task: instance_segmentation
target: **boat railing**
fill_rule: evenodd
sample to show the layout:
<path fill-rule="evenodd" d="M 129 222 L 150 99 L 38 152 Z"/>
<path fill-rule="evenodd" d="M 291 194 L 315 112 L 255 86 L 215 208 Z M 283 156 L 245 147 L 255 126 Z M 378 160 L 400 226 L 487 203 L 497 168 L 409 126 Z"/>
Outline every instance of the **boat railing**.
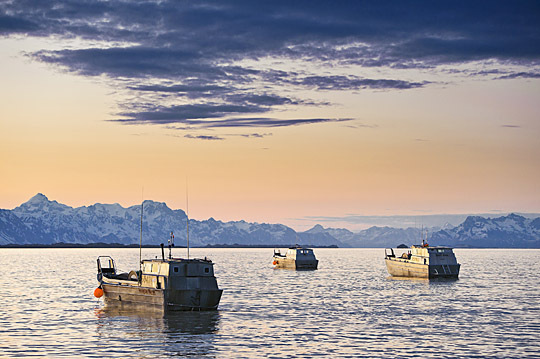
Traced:
<path fill-rule="evenodd" d="M 394 258 L 396 257 L 395 254 L 393 250 L 393 248 L 386 248 L 385 251 L 385 258 Z M 390 254 L 389 255 L 388 250 L 390 250 Z"/>
<path fill-rule="evenodd" d="M 103 276 L 113 276 L 117 274 L 117 272 L 115 262 L 113 258 L 109 256 L 98 256 L 97 261 L 97 266 L 98 272 L 97 277 L 99 282 Z M 104 266 L 104 264 L 106 264 L 109 266 Z"/>
<path fill-rule="evenodd" d="M 281 252 L 278 248 L 277 252 L 274 248 L 274 256 L 285 257 L 285 255 L 281 253 Z"/>

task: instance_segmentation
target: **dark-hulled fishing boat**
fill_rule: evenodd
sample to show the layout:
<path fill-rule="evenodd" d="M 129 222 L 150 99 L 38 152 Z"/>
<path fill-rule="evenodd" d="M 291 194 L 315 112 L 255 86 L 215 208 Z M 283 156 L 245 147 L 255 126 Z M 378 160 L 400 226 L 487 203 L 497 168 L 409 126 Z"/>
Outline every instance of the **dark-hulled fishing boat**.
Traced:
<path fill-rule="evenodd" d="M 117 273 L 115 262 L 110 256 L 100 256 L 97 260 L 98 272 L 97 276 L 100 283 L 98 293 L 103 295 L 106 305 L 118 305 L 141 306 L 151 309 L 158 309 L 168 311 L 188 311 L 217 310 L 222 292 L 218 287 L 214 273 L 212 261 L 206 258 L 202 259 L 191 259 L 169 258 L 142 260 L 141 270 L 127 273 Z"/>

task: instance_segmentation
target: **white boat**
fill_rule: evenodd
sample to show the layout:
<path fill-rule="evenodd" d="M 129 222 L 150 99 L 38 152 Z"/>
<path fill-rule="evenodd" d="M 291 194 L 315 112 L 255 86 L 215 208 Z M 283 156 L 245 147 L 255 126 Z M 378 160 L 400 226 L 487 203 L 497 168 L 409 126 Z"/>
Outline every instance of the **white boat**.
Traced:
<path fill-rule="evenodd" d="M 281 250 L 274 250 L 273 261 L 275 268 L 300 269 L 317 269 L 318 261 L 315 256 L 312 249 L 299 246 L 295 246 L 289 248 L 285 254 L 281 254 Z"/>
<path fill-rule="evenodd" d="M 458 263 L 452 248 L 449 247 L 437 246 L 432 247 L 425 243 L 421 245 L 413 245 L 405 252 L 399 256 L 396 256 L 392 248 L 385 249 L 385 260 L 388 271 L 390 275 L 398 277 L 435 278 L 458 278 L 460 269 L 460 264 Z"/>

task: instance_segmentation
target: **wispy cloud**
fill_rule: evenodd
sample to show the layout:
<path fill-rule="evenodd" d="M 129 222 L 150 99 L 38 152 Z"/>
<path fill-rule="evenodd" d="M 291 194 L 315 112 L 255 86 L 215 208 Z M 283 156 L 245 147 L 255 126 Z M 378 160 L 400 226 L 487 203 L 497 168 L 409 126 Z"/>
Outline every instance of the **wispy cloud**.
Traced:
<path fill-rule="evenodd" d="M 529 78 L 533 79 L 540 78 L 540 71 L 538 72 L 517 72 L 498 77 L 498 79 L 508 79 L 525 78 Z"/>
<path fill-rule="evenodd" d="M 208 135 L 195 135 L 187 134 L 183 137 L 191 139 L 208 140 L 224 140 L 224 138 L 218 136 Z"/>
<path fill-rule="evenodd" d="M 225 136 L 238 136 L 248 138 L 262 138 L 270 136 L 272 136 L 272 133 L 251 133 L 247 134 L 229 134 Z"/>
<path fill-rule="evenodd" d="M 296 83 L 309 87 L 314 87 L 320 90 L 354 90 L 370 88 L 375 89 L 408 89 L 421 87 L 427 84 L 429 82 L 410 82 L 401 80 L 381 79 L 370 79 L 347 76 L 309 76 Z"/>
<path fill-rule="evenodd" d="M 254 127 L 258 128 L 267 127 L 280 127 L 333 122 L 344 122 L 354 120 L 349 118 L 318 118 L 296 119 L 259 118 L 260 117 L 236 118 L 227 118 L 216 120 L 198 120 L 202 118 L 220 117 L 221 112 L 249 112 L 249 108 L 245 108 L 240 106 L 234 109 L 229 106 L 224 109 L 220 106 L 211 106 L 207 108 L 204 106 L 189 106 L 176 108 L 177 112 L 170 109 L 158 110 L 130 114 L 126 113 L 125 116 L 133 116 L 130 118 L 116 119 L 112 121 L 128 124 L 140 124 L 144 123 L 165 124 L 183 124 L 184 126 L 167 128 L 180 130 L 195 129 L 230 128 Z"/>

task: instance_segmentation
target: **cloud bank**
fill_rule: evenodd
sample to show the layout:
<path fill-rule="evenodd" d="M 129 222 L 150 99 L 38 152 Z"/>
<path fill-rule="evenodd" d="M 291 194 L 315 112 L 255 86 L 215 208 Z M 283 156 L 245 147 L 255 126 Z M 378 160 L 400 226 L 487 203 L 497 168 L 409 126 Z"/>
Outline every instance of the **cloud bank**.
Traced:
<path fill-rule="evenodd" d="M 201 129 L 231 127 L 275 127 L 338 121 L 343 119 L 320 119 L 270 118 L 263 114 L 286 110 L 306 106 L 329 106 L 295 94 L 307 91 L 356 91 L 370 89 L 389 91 L 400 91 L 429 86 L 430 80 L 398 78 L 398 69 L 436 69 L 443 66 L 489 61 L 510 67 L 493 74 L 500 79 L 540 78 L 540 3 L 536 1 L 390 1 L 344 2 L 339 4 L 316 1 L 136 1 L 55 1 L 22 0 L 18 1 L 0 1 L 0 36 L 54 37 L 60 39 L 78 39 L 91 45 L 39 51 L 30 54 L 31 58 L 83 76 L 101 76 L 131 96 L 120 106 L 124 109 L 112 120 L 127 124 L 177 124 L 177 128 Z M 379 78 L 361 74 L 370 69 L 385 69 L 395 75 Z M 510 70 L 512 65 L 526 67 L 528 71 Z M 286 66 L 289 62 L 304 64 L 299 67 Z M 474 76 L 488 76 L 479 72 Z M 339 73 L 344 68 L 352 71 Z"/>

